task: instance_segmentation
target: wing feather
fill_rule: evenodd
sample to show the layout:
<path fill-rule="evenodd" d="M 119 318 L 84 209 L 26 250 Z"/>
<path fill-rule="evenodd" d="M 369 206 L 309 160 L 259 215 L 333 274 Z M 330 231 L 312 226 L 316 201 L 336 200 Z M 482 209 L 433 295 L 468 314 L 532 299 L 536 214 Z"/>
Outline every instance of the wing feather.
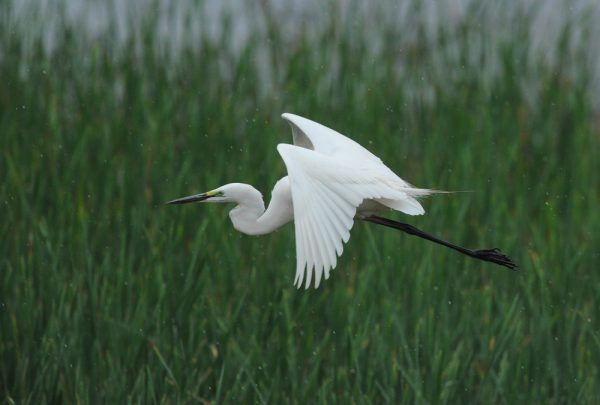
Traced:
<path fill-rule="evenodd" d="M 305 275 L 304 268 L 306 265 L 308 260 L 307 255 L 311 256 L 310 255 L 310 246 L 307 241 L 306 224 L 301 222 L 295 225 L 297 265 L 295 285 L 301 285 L 304 279 Z"/>
<path fill-rule="evenodd" d="M 342 220 L 338 215 L 336 208 L 333 201 L 330 199 L 328 200 L 324 200 L 325 204 L 323 206 L 324 215 L 323 216 L 327 222 L 327 230 L 329 235 L 335 246 L 335 251 L 337 255 L 341 255 L 343 251 L 343 245 L 342 241 L 345 238 L 350 237 L 346 227 L 344 227 Z M 336 257 L 335 253 L 333 256 L 334 267 L 335 267 Z M 342 235 L 342 239 L 338 239 L 338 235 Z"/>
<path fill-rule="evenodd" d="M 325 272 L 325 279 L 329 278 L 329 269 L 335 267 L 337 263 L 337 258 L 336 253 L 342 255 L 343 247 L 339 232 L 350 234 L 345 228 L 335 224 L 331 220 L 336 217 L 331 213 L 336 211 L 331 206 L 331 200 L 325 198 L 327 194 L 322 194 L 323 197 L 322 204 L 314 206 L 317 219 L 317 226 L 320 231 L 320 235 L 314 236 L 320 240 L 319 244 L 321 255 L 325 259 L 323 268 L 316 271 L 316 284 L 319 284 L 323 272 Z"/>
<path fill-rule="evenodd" d="M 295 284 L 298 288 L 304 283 L 307 289 L 313 280 L 313 270 L 315 288 L 319 286 L 323 276 L 328 279 L 332 268 L 336 267 L 337 257 L 343 253 L 343 243 L 348 242 L 358 206 L 366 199 L 377 199 L 382 198 L 394 200 L 408 197 L 405 193 L 391 187 L 381 173 L 373 170 L 373 166 L 355 167 L 333 156 L 329 156 L 313 150 L 286 144 L 279 144 L 278 150 L 286 165 L 291 186 L 296 238 L 297 262 Z"/>
<path fill-rule="evenodd" d="M 308 241 L 310 248 L 310 253 L 306 260 L 307 269 L 306 280 L 306 285 L 310 284 L 312 277 L 313 271 L 316 267 L 317 258 L 318 252 L 316 248 L 315 242 L 315 238 L 314 234 L 310 220 L 305 220 L 307 231 L 306 237 Z"/>
<path fill-rule="evenodd" d="M 317 275 L 325 264 L 323 252 L 323 237 L 320 230 L 317 228 L 319 227 L 313 215 L 307 217 L 307 222 L 309 223 L 311 232 L 310 239 L 311 243 L 313 247 L 314 257 L 314 270 Z"/>
<path fill-rule="evenodd" d="M 336 250 L 337 250 L 335 242 L 337 238 L 337 235 L 335 235 L 334 230 L 325 211 L 325 206 L 321 206 L 319 210 L 319 225 L 322 235 L 324 236 L 323 241 L 324 243 L 322 251 L 326 260 L 325 263 L 325 268 L 332 266 L 336 259 Z"/>

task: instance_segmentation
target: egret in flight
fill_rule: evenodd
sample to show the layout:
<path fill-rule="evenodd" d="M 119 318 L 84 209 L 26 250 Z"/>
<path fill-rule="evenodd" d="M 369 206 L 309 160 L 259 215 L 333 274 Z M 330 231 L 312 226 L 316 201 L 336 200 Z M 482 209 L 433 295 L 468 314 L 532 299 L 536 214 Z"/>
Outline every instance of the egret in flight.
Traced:
<path fill-rule="evenodd" d="M 354 141 L 333 130 L 318 123 L 294 114 L 285 113 L 281 116 L 291 124 L 294 144 L 280 144 L 276 147 L 287 168 L 288 176 L 282 178 L 274 186 L 270 203 L 266 209 L 260 192 L 249 184 L 231 183 L 207 192 L 173 200 L 166 204 L 183 204 L 197 202 L 234 203 L 235 207 L 230 211 L 229 215 L 235 229 L 249 235 L 260 235 L 270 233 L 290 222 L 294 221 L 297 265 L 294 284 L 299 288 L 305 282 L 305 288 L 309 287 L 313 278 L 316 289 L 323 278 L 328 279 L 343 251 L 343 244 L 349 240 L 351 227 L 357 219 L 397 229 L 407 233 L 445 246 L 471 257 L 513 269 L 517 266 L 497 249 L 473 250 L 458 246 L 430 235 L 408 224 L 377 216 L 378 212 L 393 209 L 409 215 L 421 215 L 425 212 L 418 199 L 441 191 L 417 188 L 400 178 L 376 156 Z"/>

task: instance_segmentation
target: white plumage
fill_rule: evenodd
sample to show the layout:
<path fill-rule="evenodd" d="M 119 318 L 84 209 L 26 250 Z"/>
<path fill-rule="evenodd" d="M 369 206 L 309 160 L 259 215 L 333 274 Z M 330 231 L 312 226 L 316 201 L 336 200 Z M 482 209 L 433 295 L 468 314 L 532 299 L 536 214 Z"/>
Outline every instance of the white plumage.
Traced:
<path fill-rule="evenodd" d="M 306 286 L 310 285 L 314 272 L 315 286 L 319 285 L 323 274 L 328 280 L 331 269 L 335 268 L 338 256 L 343 253 L 343 243 L 348 241 L 355 217 L 368 216 L 387 207 L 398 210 L 410 215 L 421 215 L 425 210 L 414 197 L 429 194 L 430 190 L 416 189 L 396 175 L 377 157 L 357 143 L 333 130 L 310 120 L 291 114 L 283 114 L 283 118 L 289 121 L 293 129 L 294 145 L 280 144 L 277 148 L 287 167 L 293 204 L 297 262 L 295 283 L 298 287 L 306 279 Z"/>
<path fill-rule="evenodd" d="M 235 229 L 247 234 L 258 235 L 271 232 L 288 222 L 294 221 L 297 259 L 295 285 L 299 287 L 304 283 L 306 289 L 314 281 L 314 286 L 318 287 L 323 276 L 328 280 L 331 269 L 336 268 L 337 258 L 343 251 L 343 244 L 348 241 L 355 218 L 368 218 L 376 212 L 387 209 L 394 209 L 410 215 L 422 215 L 425 211 L 416 198 L 437 192 L 433 190 L 415 188 L 395 174 L 376 156 L 354 141 L 333 130 L 313 121 L 293 114 L 286 113 L 281 116 L 289 122 L 292 128 L 294 145 L 280 143 L 277 148 L 287 167 L 288 175 L 276 184 L 269 207 L 265 210 L 261 194 L 250 185 L 237 183 L 228 184 L 210 192 L 182 198 L 169 202 L 175 204 L 198 201 L 215 202 L 233 202 L 238 205 L 229 213 Z"/>

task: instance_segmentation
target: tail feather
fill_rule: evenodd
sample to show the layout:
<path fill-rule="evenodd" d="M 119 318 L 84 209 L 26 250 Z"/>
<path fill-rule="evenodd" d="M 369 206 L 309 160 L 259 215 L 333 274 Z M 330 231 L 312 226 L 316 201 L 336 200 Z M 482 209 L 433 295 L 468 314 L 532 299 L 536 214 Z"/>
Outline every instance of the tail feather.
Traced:
<path fill-rule="evenodd" d="M 459 193 L 472 192 L 468 190 L 462 191 L 450 191 L 431 189 L 427 189 L 411 187 L 410 188 L 406 187 L 408 188 L 403 188 L 398 191 L 404 192 L 410 196 L 417 198 L 428 197 L 435 194 L 450 194 Z"/>
<path fill-rule="evenodd" d="M 390 208 L 404 213 L 410 215 L 424 215 L 425 211 L 421 204 L 413 197 L 408 196 L 405 198 L 393 200 L 391 199 L 378 199 L 379 203 L 380 203 Z"/>
<path fill-rule="evenodd" d="M 395 190 L 402 192 L 404 196 L 403 198 L 395 199 L 382 198 L 376 200 L 380 203 L 390 208 L 404 213 L 410 215 L 422 215 L 426 212 L 419 202 L 418 199 L 430 196 L 436 194 L 448 194 L 464 192 L 466 191 L 449 191 L 411 187 L 395 187 Z"/>

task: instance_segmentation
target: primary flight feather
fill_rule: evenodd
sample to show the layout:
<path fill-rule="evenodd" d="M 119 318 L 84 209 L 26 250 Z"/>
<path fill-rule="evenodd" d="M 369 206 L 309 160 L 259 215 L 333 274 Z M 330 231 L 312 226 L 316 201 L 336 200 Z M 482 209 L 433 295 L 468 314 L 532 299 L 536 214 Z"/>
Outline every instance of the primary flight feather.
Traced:
<path fill-rule="evenodd" d="M 259 235 L 272 232 L 287 223 L 294 221 L 297 259 L 295 285 L 309 287 L 314 277 L 314 287 L 318 287 L 323 276 L 328 279 L 343 251 L 343 243 L 347 243 L 355 219 L 361 219 L 397 229 L 449 247 L 472 257 L 492 262 L 514 269 L 516 265 L 496 249 L 482 250 L 470 250 L 436 238 L 406 224 L 375 216 L 376 212 L 392 209 L 411 215 L 422 215 L 425 211 L 417 199 L 440 191 L 414 187 L 402 179 L 386 166 L 379 158 L 354 141 L 325 126 L 294 114 L 285 113 L 281 116 L 291 124 L 294 144 L 278 144 L 277 149 L 287 167 L 288 175 L 277 182 L 273 190 L 271 201 L 266 211 L 261 193 L 250 185 L 238 183 L 227 184 L 212 191 L 171 201 L 167 204 L 181 204 L 195 202 L 231 202 L 237 204 L 229 214 L 234 227 L 241 232 L 251 235 Z"/>

